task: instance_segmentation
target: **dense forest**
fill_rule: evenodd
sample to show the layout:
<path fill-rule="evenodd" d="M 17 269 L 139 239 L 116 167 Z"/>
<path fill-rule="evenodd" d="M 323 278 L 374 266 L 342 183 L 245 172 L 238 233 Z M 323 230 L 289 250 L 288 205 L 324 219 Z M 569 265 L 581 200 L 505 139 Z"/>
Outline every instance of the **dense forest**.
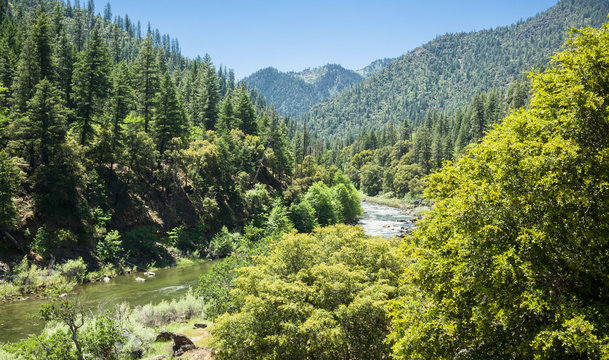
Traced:
<path fill-rule="evenodd" d="M 110 5 L 96 16 L 93 0 L 85 7 L 57 1 L 23 1 L 2 2 L 0 32 L 2 36 L 0 139 L 1 205 L 0 222 L 2 254 L 9 262 L 30 252 L 42 260 L 81 257 L 93 267 L 109 264 L 121 265 L 123 260 L 144 265 L 150 261 L 170 263 L 176 254 L 197 251 L 200 255 L 225 256 L 232 249 L 211 240 L 218 231 L 239 231 L 246 225 L 263 228 L 275 207 L 283 217 L 291 216 L 297 229 L 309 232 L 317 223 L 325 225 L 356 219 L 359 209 L 356 191 L 346 177 L 319 167 L 288 140 L 294 133 L 293 125 L 266 106 L 258 93 L 235 81 L 232 71 L 215 68 L 210 58 L 187 59 L 181 55 L 178 41 L 147 27 L 146 31 L 126 17 L 112 16 Z"/>
<path fill-rule="evenodd" d="M 544 67 L 551 55 L 560 49 L 568 31 L 573 27 L 591 26 L 598 27 L 604 22 L 609 11 L 609 2 L 593 0 L 561 0 L 555 6 L 536 16 L 509 26 L 469 33 L 459 33 L 442 35 L 432 41 L 417 48 L 390 63 L 382 70 L 350 89 L 317 105 L 301 118 L 301 123 L 306 123 L 310 131 L 325 139 L 340 139 L 350 136 L 358 136 L 360 132 L 380 128 L 390 122 L 397 124 L 407 120 L 414 121 L 430 111 L 451 112 L 466 105 L 477 94 L 494 88 L 503 89 L 534 67 Z"/>

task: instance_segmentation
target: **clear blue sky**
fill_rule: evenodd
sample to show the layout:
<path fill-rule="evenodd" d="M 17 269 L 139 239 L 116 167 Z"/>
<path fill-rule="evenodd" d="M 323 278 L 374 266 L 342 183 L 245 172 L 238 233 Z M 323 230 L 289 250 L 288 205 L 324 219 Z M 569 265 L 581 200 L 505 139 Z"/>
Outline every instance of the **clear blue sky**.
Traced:
<path fill-rule="evenodd" d="M 554 5 L 558 0 L 358 0 L 266 1 L 244 0 L 96 0 L 96 12 L 102 12 L 106 3 L 110 2 L 114 16 L 127 14 L 135 22 L 140 20 L 144 30 L 148 21 L 163 34 L 167 33 L 179 40 L 183 54 L 191 58 L 209 53 L 216 66 L 221 65 L 234 69 L 238 79 L 265 67 L 272 66 L 282 71 L 297 71 L 336 62 L 347 68 L 358 69 L 379 58 L 399 56 L 439 35 L 449 32 L 472 31 L 507 25 L 532 16 Z"/>

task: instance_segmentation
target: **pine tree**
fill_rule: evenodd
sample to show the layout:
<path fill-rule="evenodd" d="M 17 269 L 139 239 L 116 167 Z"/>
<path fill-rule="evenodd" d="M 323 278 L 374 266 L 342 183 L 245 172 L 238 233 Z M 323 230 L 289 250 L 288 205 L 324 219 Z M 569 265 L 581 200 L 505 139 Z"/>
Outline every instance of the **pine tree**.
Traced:
<path fill-rule="evenodd" d="M 109 108 L 112 133 L 112 142 L 111 149 L 113 153 L 117 153 L 122 143 L 122 123 L 129 113 L 131 108 L 133 94 L 130 84 L 130 76 L 128 68 L 125 62 L 123 60 L 115 70 L 113 76 L 113 84 L 109 106 Z"/>
<path fill-rule="evenodd" d="M 80 132 L 80 144 L 84 145 L 90 141 L 93 131 L 93 124 L 102 113 L 104 103 L 107 98 L 110 85 L 109 77 L 110 67 L 110 63 L 107 48 L 104 41 L 100 37 L 98 28 L 96 27 L 84 51 L 80 54 L 79 59 L 75 67 L 73 78 L 73 94 L 72 99 L 76 106 L 76 119 Z"/>
<path fill-rule="evenodd" d="M 177 138 L 185 136 L 187 132 L 187 122 L 178 99 L 175 86 L 168 72 L 166 72 L 161 81 L 160 91 L 158 92 L 156 100 L 157 107 L 154 113 L 154 133 L 159 152 L 163 154 L 168 144 L 173 138 Z"/>
<path fill-rule="evenodd" d="M 486 129 L 486 123 L 484 94 L 478 94 L 474 99 L 471 105 L 470 130 L 470 135 L 471 139 L 475 141 L 483 137 L 484 133 Z"/>
<path fill-rule="evenodd" d="M 14 102 L 18 111 L 21 113 L 25 112 L 28 100 L 33 96 L 36 86 L 43 78 L 53 79 L 52 55 L 49 23 L 48 18 L 45 12 L 41 11 L 36 21 L 30 28 L 27 38 L 24 43 L 13 87 L 14 95 Z"/>
<path fill-rule="evenodd" d="M 234 111 L 232 102 L 229 96 L 227 96 L 222 103 L 218 117 L 217 131 L 221 134 L 226 134 L 230 133 L 230 130 L 236 128 L 235 123 L 236 125 L 236 119 L 234 115 Z"/>
<path fill-rule="evenodd" d="M 154 49 L 151 38 L 149 35 L 143 42 L 136 61 L 137 71 L 137 84 L 136 88 L 137 92 L 138 108 L 138 112 L 144 117 L 144 128 L 145 132 L 149 132 L 149 125 L 154 107 L 154 101 L 158 87 L 158 68 L 156 62 Z"/>
<path fill-rule="evenodd" d="M 203 71 L 200 94 L 201 98 L 199 101 L 203 106 L 202 111 L 203 122 L 206 130 L 212 130 L 216 129 L 216 124 L 218 120 L 218 108 L 219 100 L 218 79 L 214 70 L 213 65 L 211 62 L 211 58 L 206 54 L 204 58 L 203 67 L 202 71 Z"/>
<path fill-rule="evenodd" d="M 234 114 L 239 123 L 239 127 L 245 134 L 256 135 L 257 133 L 256 112 L 243 83 L 237 90 L 236 95 L 236 101 Z"/>
<path fill-rule="evenodd" d="M 66 127 L 63 104 L 58 92 L 48 79 L 44 79 L 35 87 L 35 94 L 27 104 L 28 110 L 25 117 L 21 118 L 17 124 L 17 137 L 25 143 L 30 165 L 33 169 L 39 165 L 49 165 L 52 161 L 65 140 L 66 131 Z"/>
<path fill-rule="evenodd" d="M 63 94 L 63 100 L 67 107 L 72 108 L 72 103 L 69 95 L 72 93 L 72 74 L 73 76 L 75 58 L 73 46 L 64 30 L 62 29 L 56 39 L 53 56 L 53 60 L 57 76 L 57 85 Z"/>

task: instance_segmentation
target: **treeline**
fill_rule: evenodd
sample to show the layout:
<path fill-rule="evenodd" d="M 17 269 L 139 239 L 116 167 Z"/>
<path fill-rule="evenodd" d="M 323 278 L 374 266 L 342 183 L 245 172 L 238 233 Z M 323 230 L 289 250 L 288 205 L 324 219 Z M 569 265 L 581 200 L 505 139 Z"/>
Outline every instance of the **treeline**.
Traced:
<path fill-rule="evenodd" d="M 181 56 L 178 42 L 149 28 L 144 32 L 126 16 L 112 18 L 110 5 L 106 6 L 102 15 L 95 13 L 92 0 L 86 9 L 58 1 L 24 2 L 1 3 L 1 44 L 3 51 L 0 124 L 1 228 L 4 248 L 50 255 L 71 251 L 87 258 L 89 249 L 96 249 L 96 259 L 115 260 L 115 255 L 102 255 L 103 249 L 113 249 L 123 257 L 166 257 L 167 253 L 159 242 L 182 249 L 209 252 L 209 240 L 224 226 L 236 230 L 268 213 L 275 197 L 288 209 L 294 201 L 297 205 L 318 176 L 292 186 L 295 161 L 290 136 L 295 130 L 292 123 L 267 107 L 259 94 L 235 83 L 232 71 L 215 68 L 209 56 L 190 60 Z M 256 200 L 261 192 L 269 196 L 268 211 L 263 213 Z M 336 212 L 336 221 L 348 220 Z M 311 221 L 317 223 L 318 213 Z M 299 177 L 307 176 L 300 170 Z"/>

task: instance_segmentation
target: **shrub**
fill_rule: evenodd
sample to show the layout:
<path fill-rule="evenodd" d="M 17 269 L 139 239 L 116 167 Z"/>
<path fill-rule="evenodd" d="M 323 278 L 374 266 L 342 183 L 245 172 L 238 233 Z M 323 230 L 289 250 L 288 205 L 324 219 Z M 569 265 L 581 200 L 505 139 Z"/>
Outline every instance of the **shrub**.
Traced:
<path fill-rule="evenodd" d="M 224 257 L 228 255 L 234 251 L 240 246 L 242 242 L 242 236 L 238 233 L 230 233 L 226 227 L 227 226 L 223 226 L 220 232 L 215 235 L 211 241 L 209 247 L 209 251 L 212 256 L 219 257 Z"/>
<path fill-rule="evenodd" d="M 237 310 L 232 313 L 225 313 L 216 319 L 216 323 L 212 328 L 213 341 L 218 350 L 216 359 L 255 359 L 270 358 L 297 359 L 387 359 L 390 355 L 390 344 L 384 341 L 390 330 L 389 321 L 385 313 L 386 302 L 397 295 L 398 278 L 402 262 L 396 254 L 397 241 L 365 236 L 361 228 L 342 225 L 316 229 L 312 234 L 288 234 L 272 246 L 270 254 L 257 257 L 255 266 L 241 268 L 232 293 Z"/>
<path fill-rule="evenodd" d="M 292 204 L 289 209 L 288 215 L 294 226 L 298 231 L 304 233 L 308 233 L 312 231 L 317 224 L 317 222 L 314 209 L 309 202 L 304 200 L 297 204 Z"/>
<path fill-rule="evenodd" d="M 61 265 L 58 268 L 59 273 L 70 281 L 82 282 L 86 274 L 87 268 L 82 258 L 79 257 L 78 259 L 72 259 Z"/>
<path fill-rule="evenodd" d="M 286 208 L 282 205 L 280 201 L 278 200 L 271 211 L 266 224 L 264 232 L 264 236 L 271 236 L 273 235 L 278 236 L 289 232 L 294 227 L 288 216 Z"/>
<path fill-rule="evenodd" d="M 121 237 L 120 233 L 116 230 L 112 230 L 105 235 L 104 238 L 99 241 L 96 246 L 96 254 L 99 259 L 103 262 L 114 262 L 118 260 L 118 256 L 122 248 L 122 244 Z"/>

